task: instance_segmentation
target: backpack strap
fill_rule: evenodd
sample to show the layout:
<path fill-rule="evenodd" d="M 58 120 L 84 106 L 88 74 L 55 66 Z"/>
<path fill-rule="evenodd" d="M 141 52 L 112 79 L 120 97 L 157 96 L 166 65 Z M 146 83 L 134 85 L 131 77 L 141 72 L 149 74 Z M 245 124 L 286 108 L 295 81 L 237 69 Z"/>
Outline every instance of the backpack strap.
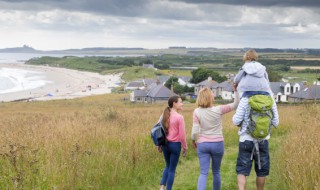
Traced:
<path fill-rule="evenodd" d="M 263 142 L 255 139 L 253 141 L 254 144 L 251 156 L 251 160 L 253 159 L 253 155 L 256 154 L 257 156 L 258 162 L 258 166 L 259 170 L 261 169 L 260 154 L 259 147 L 259 143 L 261 142 Z"/>

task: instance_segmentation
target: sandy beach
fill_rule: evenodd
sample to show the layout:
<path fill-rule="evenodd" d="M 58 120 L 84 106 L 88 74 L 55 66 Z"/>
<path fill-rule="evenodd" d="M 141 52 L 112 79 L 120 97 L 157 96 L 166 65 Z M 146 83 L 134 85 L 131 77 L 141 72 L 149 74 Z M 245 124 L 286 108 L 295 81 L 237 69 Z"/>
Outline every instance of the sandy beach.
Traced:
<path fill-rule="evenodd" d="M 18 100 L 39 101 L 59 99 L 71 99 L 75 98 L 88 96 L 102 94 L 111 93 L 112 88 L 117 87 L 121 80 L 121 74 L 103 75 L 96 73 L 79 71 L 75 70 L 45 66 L 39 66 L 27 65 L 23 63 L 1 63 L 0 68 L 7 68 L 20 69 L 34 71 L 44 73 L 47 81 L 51 81 L 49 83 L 43 86 L 37 88 L 14 92 L 5 93 L 0 95 L 0 102 L 16 101 Z"/>

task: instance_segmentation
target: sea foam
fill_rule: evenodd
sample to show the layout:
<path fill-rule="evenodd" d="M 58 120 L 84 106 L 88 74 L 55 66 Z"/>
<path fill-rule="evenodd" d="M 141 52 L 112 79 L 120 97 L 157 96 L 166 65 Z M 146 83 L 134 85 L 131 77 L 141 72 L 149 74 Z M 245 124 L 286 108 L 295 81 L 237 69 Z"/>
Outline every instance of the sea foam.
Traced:
<path fill-rule="evenodd" d="M 45 73 L 41 72 L 20 69 L 8 68 L 1 68 L 0 71 L 0 94 L 22 91 L 38 88 L 47 84 L 52 83 L 52 81 L 46 80 L 46 76 Z"/>

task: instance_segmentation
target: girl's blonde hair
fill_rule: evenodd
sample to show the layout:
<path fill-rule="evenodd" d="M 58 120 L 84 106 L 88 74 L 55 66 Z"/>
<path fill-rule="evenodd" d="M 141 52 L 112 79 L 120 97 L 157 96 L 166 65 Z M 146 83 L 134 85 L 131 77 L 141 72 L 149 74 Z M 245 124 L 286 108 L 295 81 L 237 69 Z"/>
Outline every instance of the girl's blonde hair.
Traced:
<path fill-rule="evenodd" d="M 212 95 L 212 91 L 208 88 L 206 87 L 200 90 L 197 98 L 196 103 L 198 107 L 207 108 L 211 106 L 212 106 L 213 97 Z"/>
<path fill-rule="evenodd" d="M 258 55 L 256 51 L 252 49 L 247 51 L 246 51 L 243 57 L 243 61 L 257 61 L 258 59 Z"/>

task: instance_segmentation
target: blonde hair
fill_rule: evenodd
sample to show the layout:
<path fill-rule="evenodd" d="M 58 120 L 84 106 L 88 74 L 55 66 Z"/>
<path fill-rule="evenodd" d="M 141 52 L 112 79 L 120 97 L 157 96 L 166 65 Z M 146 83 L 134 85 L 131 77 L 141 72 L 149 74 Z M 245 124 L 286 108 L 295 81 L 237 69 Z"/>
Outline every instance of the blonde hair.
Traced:
<path fill-rule="evenodd" d="M 211 106 L 212 106 L 213 97 L 212 96 L 212 91 L 208 88 L 206 87 L 200 90 L 197 98 L 196 103 L 198 107 L 207 108 Z"/>
<path fill-rule="evenodd" d="M 251 49 L 247 51 L 246 51 L 243 57 L 243 61 L 257 61 L 258 59 L 258 55 L 256 51 L 252 49 Z"/>

